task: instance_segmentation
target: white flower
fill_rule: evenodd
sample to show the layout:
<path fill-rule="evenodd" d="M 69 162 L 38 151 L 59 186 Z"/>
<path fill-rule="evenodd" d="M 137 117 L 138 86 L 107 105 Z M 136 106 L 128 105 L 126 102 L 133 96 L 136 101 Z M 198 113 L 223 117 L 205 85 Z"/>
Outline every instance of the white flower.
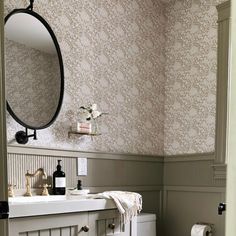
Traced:
<path fill-rule="evenodd" d="M 96 111 L 97 109 L 97 104 L 92 104 L 90 108 L 91 108 L 92 111 Z"/>
<path fill-rule="evenodd" d="M 79 118 L 83 121 L 92 119 L 91 118 L 91 112 L 90 114 L 87 110 L 82 110 L 79 114 Z"/>
<path fill-rule="evenodd" d="M 82 114 L 79 115 L 81 116 L 88 121 L 89 120 L 94 119 L 94 120 L 99 117 L 103 115 L 103 114 L 107 114 L 108 113 L 104 113 L 97 110 L 97 104 L 90 104 L 89 106 L 85 107 L 86 106 L 81 106 L 80 109 L 84 109 L 83 110 Z"/>
<path fill-rule="evenodd" d="M 100 116 L 101 116 L 102 113 L 96 110 L 95 109 L 92 113 L 93 120 L 94 119 L 95 119 Z"/>

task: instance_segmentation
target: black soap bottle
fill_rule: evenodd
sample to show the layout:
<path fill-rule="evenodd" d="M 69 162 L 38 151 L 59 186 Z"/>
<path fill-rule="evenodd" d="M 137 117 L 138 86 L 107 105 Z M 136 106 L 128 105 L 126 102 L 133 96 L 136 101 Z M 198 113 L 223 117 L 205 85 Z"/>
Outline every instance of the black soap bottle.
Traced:
<path fill-rule="evenodd" d="M 65 173 L 60 169 L 62 169 L 61 164 L 60 165 L 61 160 L 58 160 L 57 170 L 53 173 L 53 194 L 56 195 L 65 195 L 66 191 L 66 182 Z"/>
<path fill-rule="evenodd" d="M 82 182 L 83 181 L 79 180 L 78 179 L 77 190 L 82 190 Z"/>

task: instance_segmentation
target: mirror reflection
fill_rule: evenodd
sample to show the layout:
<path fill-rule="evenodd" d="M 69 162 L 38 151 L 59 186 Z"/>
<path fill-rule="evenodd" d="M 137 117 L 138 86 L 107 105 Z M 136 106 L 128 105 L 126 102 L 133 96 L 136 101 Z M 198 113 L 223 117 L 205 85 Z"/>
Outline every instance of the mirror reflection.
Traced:
<path fill-rule="evenodd" d="M 51 121 L 58 107 L 60 97 L 61 83 L 60 66 L 56 48 L 53 40 L 47 29 L 42 22 L 32 15 L 25 13 L 18 13 L 12 15 L 7 21 L 5 25 L 5 50 L 6 72 L 6 96 L 8 104 L 15 115 L 18 119 L 29 127 L 38 128 L 45 126 Z"/>

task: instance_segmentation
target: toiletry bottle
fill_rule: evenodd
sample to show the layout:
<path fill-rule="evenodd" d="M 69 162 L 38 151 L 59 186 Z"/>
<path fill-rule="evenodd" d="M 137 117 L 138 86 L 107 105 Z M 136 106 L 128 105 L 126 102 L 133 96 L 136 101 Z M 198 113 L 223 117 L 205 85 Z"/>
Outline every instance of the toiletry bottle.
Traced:
<path fill-rule="evenodd" d="M 78 179 L 77 190 L 82 190 L 82 182 L 83 181 L 79 180 Z"/>
<path fill-rule="evenodd" d="M 58 160 L 57 170 L 53 173 L 53 194 L 56 195 L 65 195 L 66 191 L 66 182 L 65 173 L 61 170 L 62 168 L 60 164 L 61 160 Z"/>

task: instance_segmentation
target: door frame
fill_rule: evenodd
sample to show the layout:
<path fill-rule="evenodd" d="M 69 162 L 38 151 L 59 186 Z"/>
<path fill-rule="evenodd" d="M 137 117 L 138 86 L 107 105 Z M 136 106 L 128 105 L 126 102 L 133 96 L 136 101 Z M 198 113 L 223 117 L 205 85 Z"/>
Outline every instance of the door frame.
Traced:
<path fill-rule="evenodd" d="M 228 99 L 228 111 L 227 134 L 227 177 L 226 200 L 227 204 L 226 219 L 226 236 L 236 235 L 236 226 L 235 222 L 236 216 L 236 147 L 235 143 L 236 139 L 236 65 L 236 31 L 232 29 L 236 29 L 236 1 L 231 1 L 231 28 L 230 33 L 231 31 L 230 39 L 231 43 L 230 58 L 229 62 L 230 74 L 229 84 Z"/>
<path fill-rule="evenodd" d="M 8 201 L 8 190 L 7 169 L 7 154 L 6 133 L 6 115 L 5 86 L 5 81 L 4 60 L 4 1 L 0 1 L 0 187 L 0 201 Z M 0 219 L 0 235 L 3 236 L 8 236 L 8 220 L 6 219 Z"/>

